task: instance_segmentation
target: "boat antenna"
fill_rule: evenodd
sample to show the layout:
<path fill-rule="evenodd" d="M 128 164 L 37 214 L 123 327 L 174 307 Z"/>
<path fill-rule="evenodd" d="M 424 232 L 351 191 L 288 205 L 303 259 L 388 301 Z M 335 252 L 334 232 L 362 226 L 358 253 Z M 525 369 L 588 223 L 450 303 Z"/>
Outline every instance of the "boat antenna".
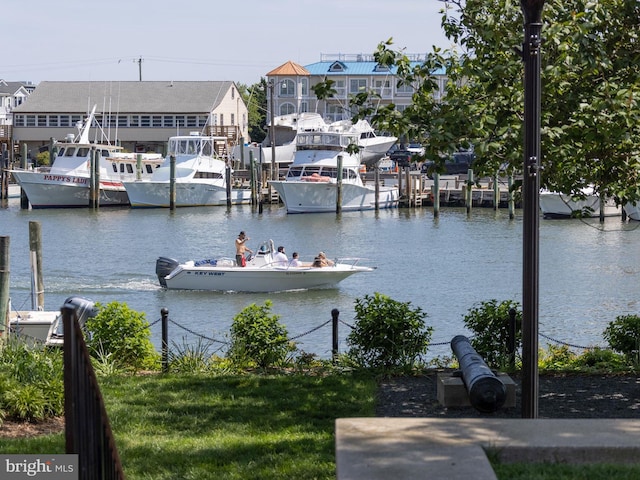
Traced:
<path fill-rule="evenodd" d="M 89 131 L 93 121 L 96 109 L 96 105 L 94 105 L 91 112 L 83 124 L 81 125 L 78 138 L 78 143 L 85 144 L 89 144 Z"/>

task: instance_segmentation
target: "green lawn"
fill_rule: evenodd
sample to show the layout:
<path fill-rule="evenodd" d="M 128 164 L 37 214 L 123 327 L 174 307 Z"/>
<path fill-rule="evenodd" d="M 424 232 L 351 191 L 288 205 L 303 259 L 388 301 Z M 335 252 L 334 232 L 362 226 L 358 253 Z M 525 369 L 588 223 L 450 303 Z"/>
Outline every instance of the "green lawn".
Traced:
<path fill-rule="evenodd" d="M 189 376 L 173 375 L 115 376 L 99 379 L 125 473 L 128 480 L 250 479 L 335 479 L 334 421 L 340 417 L 374 416 L 376 385 L 375 379 L 343 374 L 324 376 L 301 375 Z M 537 480 L 579 479 L 600 480 L 640 478 L 640 469 L 636 466 L 614 466 L 522 465 L 495 465 L 498 478 L 513 480 Z M 64 453 L 64 436 L 60 434 L 30 439 L 0 439 L 0 453 Z"/>

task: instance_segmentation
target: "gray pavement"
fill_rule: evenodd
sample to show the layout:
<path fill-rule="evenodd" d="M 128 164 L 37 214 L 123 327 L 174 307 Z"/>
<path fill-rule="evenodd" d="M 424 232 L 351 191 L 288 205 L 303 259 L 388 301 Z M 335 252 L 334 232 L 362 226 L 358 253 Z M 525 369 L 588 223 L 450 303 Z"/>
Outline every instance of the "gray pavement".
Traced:
<path fill-rule="evenodd" d="M 486 457 L 486 452 L 497 457 L 503 462 L 610 463 L 640 463 L 640 420 L 630 419 L 501 419 L 389 418 L 345 418 L 336 420 L 336 460 L 338 480 L 386 480 L 433 479 L 496 480 L 495 475 Z"/>

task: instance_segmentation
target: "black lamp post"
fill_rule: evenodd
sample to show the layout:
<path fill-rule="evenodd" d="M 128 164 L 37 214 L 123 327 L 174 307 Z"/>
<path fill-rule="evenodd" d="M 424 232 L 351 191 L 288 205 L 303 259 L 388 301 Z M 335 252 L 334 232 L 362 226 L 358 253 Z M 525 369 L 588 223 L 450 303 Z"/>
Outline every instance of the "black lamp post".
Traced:
<path fill-rule="evenodd" d="M 521 6 L 524 16 L 524 37 L 522 53 L 524 64 L 524 157 L 523 180 L 523 323 L 522 328 L 523 350 L 522 401 L 522 418 L 538 418 L 538 313 L 539 283 L 539 217 L 540 119 L 541 101 L 540 72 L 541 66 L 540 55 L 543 0 L 521 0 Z"/>

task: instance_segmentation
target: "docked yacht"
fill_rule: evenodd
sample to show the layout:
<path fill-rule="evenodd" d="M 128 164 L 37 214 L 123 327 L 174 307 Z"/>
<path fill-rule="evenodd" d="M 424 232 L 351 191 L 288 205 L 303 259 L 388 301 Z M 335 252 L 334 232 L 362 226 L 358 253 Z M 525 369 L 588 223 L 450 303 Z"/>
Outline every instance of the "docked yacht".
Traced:
<path fill-rule="evenodd" d="M 539 206 L 544 218 L 600 217 L 601 207 L 603 210 L 603 216 L 608 217 L 621 215 L 622 211 L 621 207 L 615 204 L 614 200 L 610 197 L 601 203 L 600 195 L 596 193 L 592 187 L 582 189 L 582 196 L 573 196 L 547 190 L 541 190 L 539 196 Z"/>
<path fill-rule="evenodd" d="M 93 123 L 96 106 L 79 128 L 78 135 L 69 134 L 65 140 L 55 143 L 56 155 L 52 162 L 51 169 L 45 170 L 13 169 L 11 173 L 26 195 L 33 209 L 56 208 L 85 207 L 89 206 L 92 176 L 92 159 L 94 150 L 99 163 L 99 205 L 104 206 L 118 206 L 129 205 L 129 200 L 122 181 L 150 177 L 163 160 L 161 154 L 147 154 L 124 153 L 121 147 L 107 143 L 101 144 L 89 142 L 89 131 Z"/>
<path fill-rule="evenodd" d="M 378 208 L 388 208 L 397 206 L 399 195 L 398 189 L 390 186 L 365 185 L 360 175 L 361 157 L 360 152 L 354 153 L 347 150 L 350 145 L 358 145 L 359 137 L 356 131 L 329 131 L 298 133 L 294 160 L 290 167 L 284 180 L 270 182 L 285 204 L 288 213 L 336 212 L 338 192 L 341 188 L 341 210 L 346 211 L 370 210 L 376 208 L 376 194 Z M 338 177 L 340 161 L 341 163 L 340 180 Z"/>
<path fill-rule="evenodd" d="M 177 136 L 169 138 L 168 153 L 163 164 L 153 172 L 150 178 L 123 182 L 128 195 L 131 206 L 135 208 L 150 207 L 170 207 L 171 163 L 175 160 L 175 207 L 227 205 L 226 162 L 216 154 L 218 144 L 226 144 L 227 138 L 202 135 L 195 131 L 186 136 Z M 251 202 L 251 189 L 231 188 L 231 204 L 245 204 Z"/>
<path fill-rule="evenodd" d="M 357 144 L 360 149 L 360 161 L 366 165 L 374 165 L 385 156 L 387 152 L 397 141 L 397 137 L 385 135 L 377 135 L 373 127 L 365 120 L 358 120 L 355 124 L 349 120 L 343 120 L 329 124 L 328 131 L 343 133 L 352 133 L 358 136 Z"/>

